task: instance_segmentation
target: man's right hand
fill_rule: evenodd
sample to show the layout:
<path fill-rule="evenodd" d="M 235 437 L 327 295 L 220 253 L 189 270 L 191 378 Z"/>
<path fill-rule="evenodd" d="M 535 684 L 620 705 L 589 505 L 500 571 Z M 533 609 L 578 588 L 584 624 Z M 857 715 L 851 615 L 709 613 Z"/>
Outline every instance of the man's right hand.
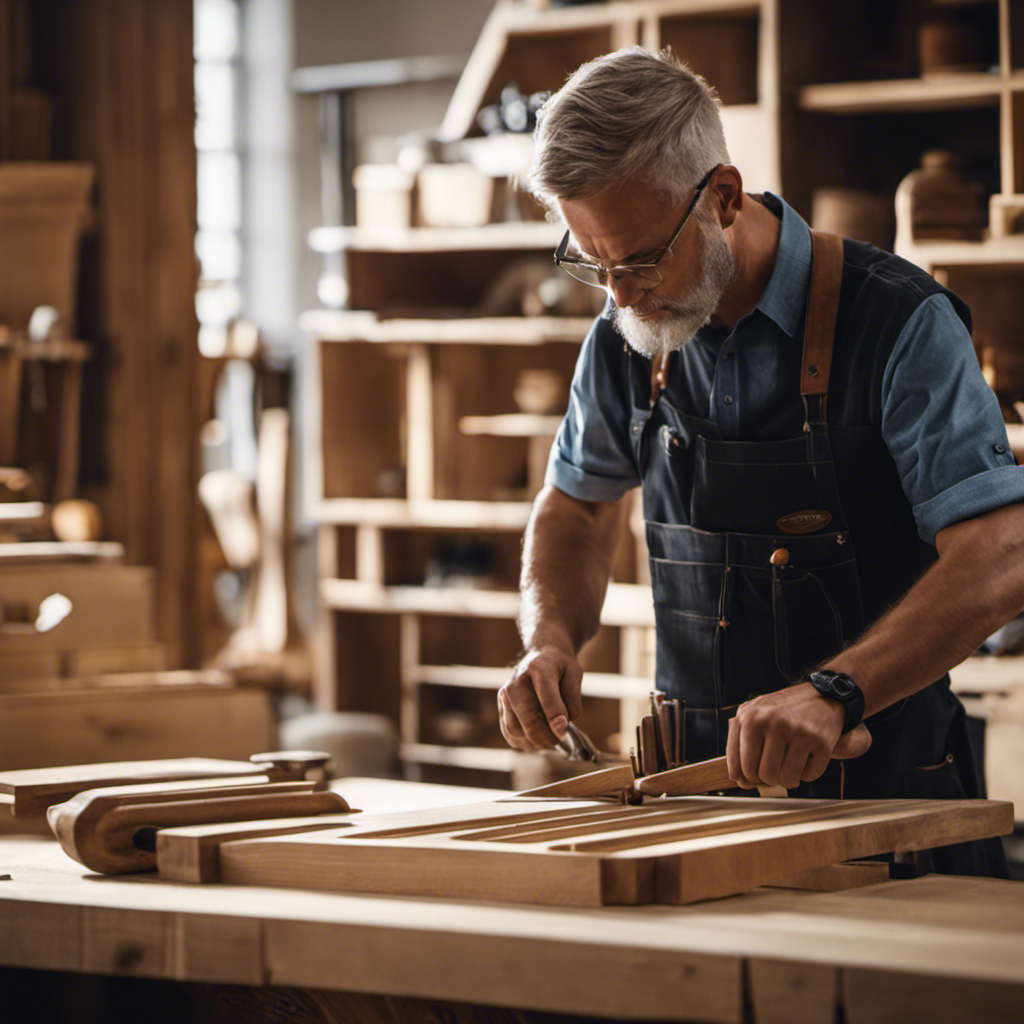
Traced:
<path fill-rule="evenodd" d="M 581 689 L 583 670 L 573 655 L 555 646 L 545 646 L 527 652 L 516 666 L 511 679 L 497 692 L 501 732 L 510 746 L 523 752 L 552 748 L 567 730 L 568 723 L 582 714 Z"/>

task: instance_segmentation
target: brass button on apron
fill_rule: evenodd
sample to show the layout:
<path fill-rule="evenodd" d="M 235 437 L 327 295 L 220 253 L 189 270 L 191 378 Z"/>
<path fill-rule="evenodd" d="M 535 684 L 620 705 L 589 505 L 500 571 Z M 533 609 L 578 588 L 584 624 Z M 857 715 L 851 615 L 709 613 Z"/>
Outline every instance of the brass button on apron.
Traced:
<path fill-rule="evenodd" d="M 777 548 L 772 554 L 770 558 L 770 563 L 774 566 L 779 567 L 787 565 L 789 561 L 789 553 L 787 549 L 783 548 Z"/>

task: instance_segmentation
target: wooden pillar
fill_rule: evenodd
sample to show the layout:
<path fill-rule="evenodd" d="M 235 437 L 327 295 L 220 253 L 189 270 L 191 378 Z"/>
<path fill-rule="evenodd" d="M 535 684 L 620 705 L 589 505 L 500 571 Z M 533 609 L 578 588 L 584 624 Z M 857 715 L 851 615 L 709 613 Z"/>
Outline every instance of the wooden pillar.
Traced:
<path fill-rule="evenodd" d="M 43 67 L 47 90 L 58 99 L 57 157 L 91 161 L 97 168 L 95 235 L 87 250 L 82 336 L 96 342 L 101 354 L 100 394 L 93 405 L 102 409 L 100 448 L 103 472 L 85 472 L 86 491 L 102 505 L 109 538 L 125 543 L 129 562 L 154 566 L 157 571 L 159 632 L 173 664 L 187 664 L 196 657 L 195 601 L 199 408 L 196 393 L 199 362 L 195 298 L 198 270 L 194 247 L 196 224 L 192 0 L 40 0 L 33 48 Z"/>

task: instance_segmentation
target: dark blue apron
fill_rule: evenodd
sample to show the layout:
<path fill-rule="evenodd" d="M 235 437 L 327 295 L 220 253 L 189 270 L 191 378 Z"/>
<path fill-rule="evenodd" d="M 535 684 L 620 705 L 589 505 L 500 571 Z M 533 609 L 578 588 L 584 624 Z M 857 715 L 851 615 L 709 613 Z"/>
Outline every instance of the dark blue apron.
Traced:
<path fill-rule="evenodd" d="M 812 232 L 814 261 L 805 327 L 800 389 L 805 421 L 800 435 L 773 441 L 724 441 L 716 425 L 675 408 L 662 390 L 650 391 L 650 375 L 631 365 L 633 424 L 641 479 L 657 629 L 656 680 L 659 689 L 684 701 L 685 758 L 696 761 L 724 754 L 729 720 L 742 702 L 791 684 L 854 640 L 890 601 L 910 587 L 915 578 L 900 580 L 893 595 L 862 594 L 862 574 L 854 551 L 860 540 L 844 513 L 826 408 L 843 258 L 842 239 Z M 867 720 L 874 742 L 869 753 L 842 768 L 835 761 L 818 781 L 803 784 L 793 795 L 834 798 L 963 797 L 980 795 L 963 709 L 949 691 L 948 676 Z M 879 439 L 874 452 L 867 435 L 833 430 L 847 464 L 863 475 L 862 486 L 876 492 L 883 508 L 907 504 Z M 953 873 L 1006 874 L 1000 843 L 969 843 L 932 852 L 935 869 Z M 875 565 L 879 537 L 861 531 Z M 903 561 L 895 543 L 887 564 Z"/>

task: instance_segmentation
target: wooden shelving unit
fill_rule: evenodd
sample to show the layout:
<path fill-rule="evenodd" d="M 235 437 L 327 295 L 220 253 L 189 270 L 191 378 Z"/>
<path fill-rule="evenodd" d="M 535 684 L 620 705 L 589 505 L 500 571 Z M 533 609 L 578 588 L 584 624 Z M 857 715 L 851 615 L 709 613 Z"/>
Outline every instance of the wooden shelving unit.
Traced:
<path fill-rule="evenodd" d="M 515 657 L 519 545 L 560 410 L 538 415 L 517 410 L 513 383 L 522 370 L 550 370 L 568 380 L 590 318 L 475 316 L 476 303 L 494 277 L 523 256 L 547 256 L 562 232 L 560 226 L 536 221 L 457 230 L 421 229 L 382 232 L 330 227 L 312 233 L 312 248 L 344 259 L 350 311 L 309 311 L 301 326 L 317 343 L 318 395 L 311 434 L 322 446 L 312 478 L 312 503 L 320 530 L 320 704 L 383 711 L 399 719 L 406 764 L 435 778 L 496 781 L 516 764 L 498 735 L 494 697 Z M 495 140 L 480 138 L 475 115 L 514 80 L 524 93 L 557 88 L 580 63 L 623 45 L 670 46 L 718 88 L 729 147 L 750 191 L 779 190 L 808 219 L 816 186 L 853 186 L 891 193 L 928 148 L 963 149 L 1006 201 L 1024 193 L 1024 0 L 989 0 L 975 5 L 998 33 L 998 62 L 991 71 L 922 76 L 917 57 L 917 26 L 931 8 L 919 3 L 822 4 L 817 0 L 624 0 L 542 11 L 511 0 L 497 3 L 456 90 L 439 134 L 468 153 Z M 645 696 L 653 670 L 653 631 L 642 523 L 635 512 L 624 534 L 599 636 L 585 653 L 584 728 L 611 746 L 633 725 L 634 700 Z M 1019 279 L 1024 270 L 1024 234 L 975 243 L 923 242 L 903 252 L 971 297 L 985 290 L 975 309 L 979 350 L 1021 334 Z M 459 741 L 436 724 L 451 713 L 477 725 Z M 506 151 L 528 164 L 529 139 L 509 136 Z"/>
<path fill-rule="evenodd" d="M 320 528 L 321 704 L 384 711 L 399 718 L 402 756 L 410 775 L 440 779 L 507 781 L 518 760 L 498 734 L 495 696 L 519 647 L 514 623 L 519 609 L 517 584 L 520 541 L 560 416 L 515 412 L 515 381 L 522 370 L 556 371 L 568 385 L 579 342 L 591 320 L 565 317 L 433 318 L 422 316 L 380 319 L 370 311 L 307 313 L 302 323 L 317 340 L 320 392 L 314 432 L 324 443 L 311 508 Z M 649 689 L 652 609 L 646 586 L 618 582 L 609 589 L 601 636 L 587 653 L 594 670 L 584 694 L 589 728 L 605 740 L 632 724 L 626 709 Z M 462 745 L 438 734 L 432 723 L 452 714 L 472 717 L 479 734 Z M 391 252 L 364 238 L 347 258 L 365 264 L 366 280 L 375 281 Z M 483 553 L 484 565 L 459 573 L 459 551 Z M 636 579 L 631 544 L 627 544 L 620 578 Z M 359 445 L 334 447 L 333 438 L 362 436 Z M 436 565 L 454 545 L 452 572 Z M 473 251 L 451 246 L 458 259 Z M 520 253 L 498 249 L 510 261 Z M 437 249 L 413 250 L 432 256 Z M 394 486 L 403 493 L 384 496 Z"/>

